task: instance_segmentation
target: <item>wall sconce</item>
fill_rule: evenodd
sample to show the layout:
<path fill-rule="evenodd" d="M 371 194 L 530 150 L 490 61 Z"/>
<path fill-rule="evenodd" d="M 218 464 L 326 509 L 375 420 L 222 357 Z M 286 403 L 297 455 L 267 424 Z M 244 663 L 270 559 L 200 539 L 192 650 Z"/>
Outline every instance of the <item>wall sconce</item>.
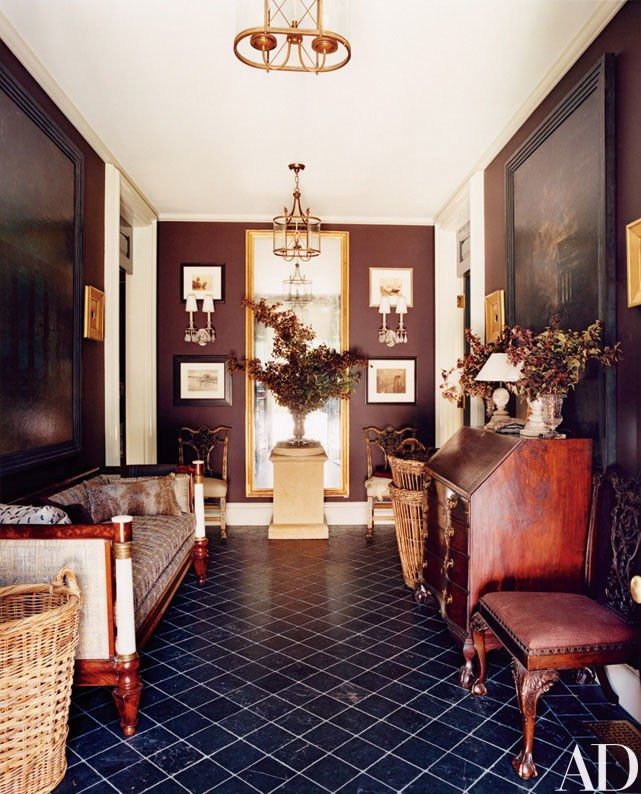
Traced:
<path fill-rule="evenodd" d="M 198 311 L 198 305 L 196 297 L 194 294 L 187 295 L 185 310 L 189 313 L 189 325 L 185 331 L 184 342 L 192 342 L 204 347 L 208 343 L 215 341 L 216 335 L 215 329 L 211 324 L 211 315 L 215 310 L 213 298 L 211 296 L 207 296 L 203 299 L 202 310 L 207 316 L 207 324 L 206 328 L 197 329 L 194 324 L 193 314 Z"/>
<path fill-rule="evenodd" d="M 382 316 L 382 323 L 378 333 L 378 341 L 383 344 L 392 347 L 397 344 L 408 343 L 407 332 L 404 323 L 404 315 L 407 314 L 407 302 L 404 296 L 398 295 L 396 302 L 396 311 L 399 316 L 399 324 L 396 331 L 387 327 L 387 314 L 391 313 L 391 307 L 389 297 L 383 297 L 380 302 L 378 311 Z"/>

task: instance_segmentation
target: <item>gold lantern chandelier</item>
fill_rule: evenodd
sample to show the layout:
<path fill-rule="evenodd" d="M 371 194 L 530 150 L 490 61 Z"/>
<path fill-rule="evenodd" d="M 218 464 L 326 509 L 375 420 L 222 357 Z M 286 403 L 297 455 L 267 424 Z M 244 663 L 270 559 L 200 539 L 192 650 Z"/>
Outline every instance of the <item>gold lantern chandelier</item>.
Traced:
<path fill-rule="evenodd" d="M 348 40 L 340 34 L 325 29 L 323 25 L 323 0 L 264 0 L 264 14 L 263 25 L 241 31 L 234 40 L 234 53 L 244 64 L 268 71 L 312 72 L 316 73 L 334 71 L 347 64 L 351 56 L 351 48 Z"/>
<path fill-rule="evenodd" d="M 309 207 L 304 213 L 300 204 L 301 195 L 299 184 L 299 173 L 306 167 L 302 163 L 291 163 L 288 168 L 294 172 L 295 180 L 292 209 L 288 212 L 287 207 L 283 208 L 283 215 L 273 217 L 273 251 L 275 255 L 282 257 L 287 261 L 297 260 L 306 261 L 320 254 L 321 228 L 321 218 L 311 215 Z"/>

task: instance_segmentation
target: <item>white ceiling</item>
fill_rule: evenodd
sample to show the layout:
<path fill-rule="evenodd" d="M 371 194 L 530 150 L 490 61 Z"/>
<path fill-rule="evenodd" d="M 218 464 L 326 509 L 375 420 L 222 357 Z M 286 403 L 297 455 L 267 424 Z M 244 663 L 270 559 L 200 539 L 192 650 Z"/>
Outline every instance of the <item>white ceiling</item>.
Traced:
<path fill-rule="evenodd" d="M 302 177 L 303 203 L 323 218 L 402 220 L 430 219 L 491 144 L 599 5 L 595 0 L 352 0 L 348 35 L 354 52 L 350 64 L 337 72 L 320 75 L 268 74 L 240 64 L 231 48 L 237 28 L 236 0 L 0 0 L 0 9 L 160 213 L 270 219 L 290 198 L 292 181 L 286 164 L 297 159 L 308 166 Z M 257 25 L 263 2 L 255 0 Z"/>

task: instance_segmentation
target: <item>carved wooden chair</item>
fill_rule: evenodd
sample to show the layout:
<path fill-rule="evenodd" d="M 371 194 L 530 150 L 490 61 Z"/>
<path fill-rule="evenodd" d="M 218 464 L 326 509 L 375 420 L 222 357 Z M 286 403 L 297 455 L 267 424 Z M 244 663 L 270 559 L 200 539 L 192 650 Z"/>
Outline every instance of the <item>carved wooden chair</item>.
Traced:
<path fill-rule="evenodd" d="M 367 474 L 365 485 L 367 500 L 367 526 L 366 539 L 370 542 L 373 538 L 373 528 L 375 516 L 375 507 L 388 512 L 392 509 L 388 488 L 392 475 L 389 467 L 388 456 L 393 455 L 404 440 L 416 438 L 417 428 L 409 426 L 398 428 L 389 425 L 381 428 L 373 426 L 363 427 L 363 434 L 366 452 Z"/>
<path fill-rule="evenodd" d="M 549 690 L 559 677 L 559 670 L 594 668 L 606 696 L 613 703 L 617 698 L 607 678 L 605 665 L 627 663 L 638 666 L 638 639 L 634 625 L 635 606 L 630 593 L 630 584 L 638 564 L 641 539 L 641 476 L 626 483 L 616 472 L 594 477 L 593 499 L 586 555 L 585 593 L 500 592 L 488 593 L 480 599 L 477 612 L 471 617 L 471 627 L 480 669 L 472 688 L 473 695 L 484 696 L 487 669 L 485 635 L 489 629 L 512 656 L 512 668 L 523 725 L 522 751 L 513 759 L 513 765 L 520 778 L 528 779 L 538 774 L 532 757 L 537 703 L 540 696 Z M 608 531 L 598 531 L 598 526 L 607 527 Z"/>
<path fill-rule="evenodd" d="M 195 460 L 204 460 L 204 472 L 205 522 L 209 525 L 217 521 L 220 525 L 221 539 L 226 540 L 226 501 L 228 486 L 228 453 L 231 428 L 227 426 L 210 427 L 203 425 L 198 428 L 182 427 L 178 433 L 178 458 L 180 466 Z"/>

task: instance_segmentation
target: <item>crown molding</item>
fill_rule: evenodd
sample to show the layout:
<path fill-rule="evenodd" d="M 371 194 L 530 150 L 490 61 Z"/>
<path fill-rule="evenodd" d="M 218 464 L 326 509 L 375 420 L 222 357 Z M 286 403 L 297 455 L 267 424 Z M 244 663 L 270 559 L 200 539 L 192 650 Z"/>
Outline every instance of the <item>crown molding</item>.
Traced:
<path fill-rule="evenodd" d="M 87 120 L 4 14 L 0 10 L 0 38 L 86 141 L 104 162 L 113 164 L 121 173 L 146 205 L 149 211 L 156 219 L 158 214 L 153 204 L 127 172 L 119 161 L 96 132 Z"/>
<path fill-rule="evenodd" d="M 227 222 L 250 223 L 271 224 L 271 218 L 261 215 L 226 215 L 202 213 L 161 213 L 157 219 L 161 222 Z M 404 225 L 419 226 L 434 226 L 434 219 L 430 217 L 420 218 L 369 217 L 351 216 L 325 216 L 321 219 L 323 224 L 378 225 L 387 225 L 400 226 Z"/>
<path fill-rule="evenodd" d="M 602 0 L 590 17 L 569 43 L 563 52 L 499 134 L 480 158 L 451 192 L 434 216 L 437 223 L 451 214 L 465 192 L 467 184 L 475 172 L 484 170 L 499 153 L 541 103 L 550 92 L 575 63 L 623 6 L 627 0 Z"/>

